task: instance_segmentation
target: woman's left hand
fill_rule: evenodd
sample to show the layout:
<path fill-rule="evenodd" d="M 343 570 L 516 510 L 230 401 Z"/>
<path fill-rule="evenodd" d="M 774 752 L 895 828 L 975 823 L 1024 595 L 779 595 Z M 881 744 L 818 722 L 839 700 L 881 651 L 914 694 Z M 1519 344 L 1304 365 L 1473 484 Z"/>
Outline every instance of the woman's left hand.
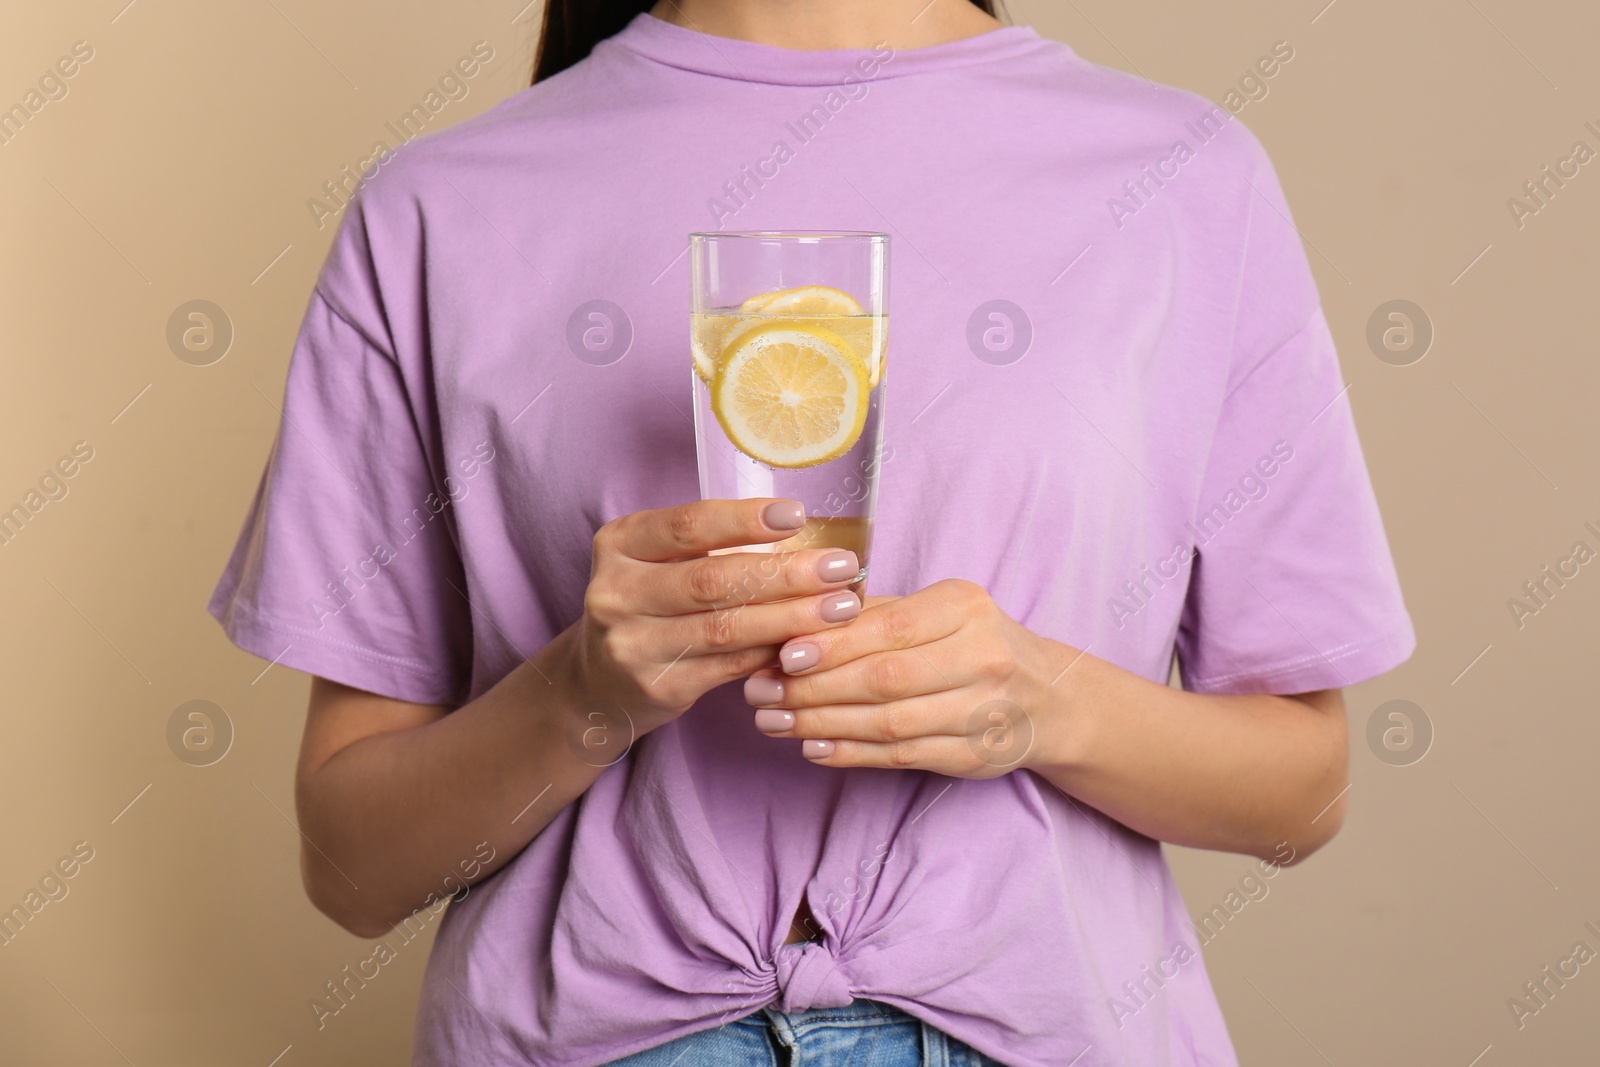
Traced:
<path fill-rule="evenodd" d="M 745 699 L 757 708 L 755 726 L 772 737 L 803 739 L 802 752 L 811 761 L 828 766 L 920 769 L 958 777 L 988 779 L 1028 765 L 1042 737 L 1041 709 L 1061 703 L 1049 687 L 1074 656 L 1072 649 L 1036 635 L 1007 616 L 980 585 L 964 580 L 944 580 L 906 597 L 869 597 L 859 618 L 845 626 L 789 641 L 780 649 L 780 669 L 761 670 L 745 682 Z"/>

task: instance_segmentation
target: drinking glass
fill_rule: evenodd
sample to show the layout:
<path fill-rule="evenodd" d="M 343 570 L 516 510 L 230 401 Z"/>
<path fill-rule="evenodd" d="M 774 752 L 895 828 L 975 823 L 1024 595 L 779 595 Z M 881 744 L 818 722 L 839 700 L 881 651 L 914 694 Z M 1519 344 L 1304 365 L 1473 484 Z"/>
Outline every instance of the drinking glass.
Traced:
<path fill-rule="evenodd" d="M 861 231 L 723 232 L 690 234 L 694 415 L 701 496 L 706 499 L 787 498 L 801 502 L 807 515 L 804 528 L 783 542 L 728 551 L 777 551 L 821 547 L 853 549 L 862 567 L 850 589 L 864 595 L 882 454 L 882 420 L 886 371 L 888 235 Z"/>

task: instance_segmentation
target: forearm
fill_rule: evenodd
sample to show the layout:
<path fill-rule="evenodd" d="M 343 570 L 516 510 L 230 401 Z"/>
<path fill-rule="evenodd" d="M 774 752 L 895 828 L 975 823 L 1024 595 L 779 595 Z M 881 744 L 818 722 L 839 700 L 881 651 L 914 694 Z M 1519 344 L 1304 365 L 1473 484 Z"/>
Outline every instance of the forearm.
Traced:
<path fill-rule="evenodd" d="M 582 699 L 568 682 L 565 634 L 478 699 L 423 725 L 376 734 L 347 745 L 299 783 L 297 802 L 303 834 L 302 861 L 307 890 L 318 907 L 352 932 L 376 937 L 425 904 L 485 877 L 513 858 L 568 804 L 588 788 L 608 760 L 600 755 L 584 760 L 573 746 L 583 727 L 573 726 Z M 611 737 L 619 749 L 629 738 Z"/>
<path fill-rule="evenodd" d="M 1050 668 L 1072 667 L 1054 683 L 1038 687 L 1034 753 L 1026 765 L 1065 792 L 1147 836 L 1187 846 L 1269 856 L 1286 840 L 1301 858 L 1323 845 L 1340 827 L 1347 776 L 1347 733 L 1342 699 L 1337 690 L 1301 696 L 1194 694 L 1157 683 L 1090 656 L 1054 642 L 1048 642 Z"/>
<path fill-rule="evenodd" d="M 305 887 L 317 907 L 354 933 L 378 935 L 429 901 L 485 877 L 511 860 L 639 738 L 684 714 L 707 692 L 773 662 L 780 642 L 847 623 L 859 610 L 859 600 L 844 588 L 859 575 L 860 563 L 853 551 L 821 548 L 756 553 L 721 550 L 784 541 L 804 526 L 806 512 L 797 501 L 758 498 L 702 501 L 615 518 L 597 530 L 582 614 L 575 623 L 479 698 L 460 708 L 408 702 L 318 679 L 314 685 L 296 781 Z"/>

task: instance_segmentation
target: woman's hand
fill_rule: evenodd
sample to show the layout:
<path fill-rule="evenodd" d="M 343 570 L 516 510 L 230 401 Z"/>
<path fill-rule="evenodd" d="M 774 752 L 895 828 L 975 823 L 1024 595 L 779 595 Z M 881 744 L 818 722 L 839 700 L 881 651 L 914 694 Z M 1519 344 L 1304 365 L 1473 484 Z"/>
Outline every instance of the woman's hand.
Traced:
<path fill-rule="evenodd" d="M 801 751 L 814 762 L 837 767 L 915 768 L 967 778 L 990 778 L 1025 765 L 1033 741 L 1032 709 L 1044 705 L 1043 695 L 1062 668 L 1055 662 L 1071 650 L 1033 634 L 1005 614 L 982 587 L 968 581 L 946 580 L 903 598 L 870 598 L 866 610 L 851 625 L 789 641 L 780 651 L 780 669 L 763 669 L 746 681 L 745 700 L 757 707 L 756 726 L 770 736 L 805 739 Z"/>
<path fill-rule="evenodd" d="M 607 700 L 626 710 L 639 734 L 654 729 L 687 710 L 703 693 L 777 661 L 778 647 L 791 638 L 840 625 L 858 616 L 861 602 L 843 587 L 858 578 L 859 562 L 851 550 L 825 549 L 708 555 L 712 550 L 782 541 L 794 535 L 805 523 L 802 505 L 789 500 L 710 500 L 627 515 L 604 525 L 594 537 L 592 572 L 581 620 L 574 626 L 570 654 L 577 694 L 587 700 Z"/>
<path fill-rule="evenodd" d="M 771 736 L 801 739 L 804 756 L 826 766 L 920 769 L 957 777 L 988 778 L 1025 768 L 1073 798 L 1151 838 L 1199 848 L 1235 851 L 1280 861 L 1285 843 L 1297 859 L 1310 855 L 1339 830 L 1347 787 L 1347 741 L 1344 701 L 1338 689 L 1295 694 L 1210 694 L 1181 691 L 1030 631 L 1004 614 L 980 586 L 948 579 L 904 598 L 869 598 L 866 610 L 850 625 L 788 641 L 780 651 L 780 669 L 763 669 L 746 681 L 745 699 L 756 707 L 756 726 Z"/>
<path fill-rule="evenodd" d="M 609 743 L 609 708 L 626 712 L 634 738 L 669 721 L 706 691 L 774 661 L 782 642 L 853 619 L 861 605 L 844 587 L 858 576 L 858 561 L 849 551 L 817 549 L 707 556 L 711 549 L 778 542 L 792 536 L 805 520 L 799 504 L 782 500 L 714 501 L 627 515 L 597 533 L 584 615 L 487 691 L 461 707 L 411 704 L 318 679 L 314 687 L 297 776 L 297 803 L 304 840 L 302 864 L 308 894 L 320 909 L 359 937 L 378 937 L 411 912 L 490 874 L 513 858 L 620 756 Z"/>

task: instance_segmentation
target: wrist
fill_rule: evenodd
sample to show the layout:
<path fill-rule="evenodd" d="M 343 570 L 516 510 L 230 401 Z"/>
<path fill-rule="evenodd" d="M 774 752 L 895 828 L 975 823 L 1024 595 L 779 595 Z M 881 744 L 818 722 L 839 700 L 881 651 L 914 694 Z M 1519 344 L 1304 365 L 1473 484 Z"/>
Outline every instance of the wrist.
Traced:
<path fill-rule="evenodd" d="M 587 630 L 587 617 L 580 617 L 533 658 L 549 684 L 534 679 L 562 711 L 558 717 L 570 736 L 587 739 L 580 746 L 587 750 L 601 734 L 615 734 L 629 744 L 676 717 L 676 713 L 657 706 L 606 659 L 592 633 Z"/>
<path fill-rule="evenodd" d="M 548 711 L 544 717 L 551 725 L 565 729 L 570 720 L 580 716 L 582 707 L 594 699 L 586 667 L 580 620 L 559 634 L 516 670 L 522 674 L 521 689 L 529 702 Z"/>
<path fill-rule="evenodd" d="M 562 745 L 588 767 L 603 769 L 636 741 L 640 731 L 634 716 L 614 695 L 597 684 L 589 663 L 581 620 L 560 633 L 537 654 L 518 668 L 523 674 L 520 690 L 525 706 L 537 709 L 542 748 L 556 752 Z"/>
<path fill-rule="evenodd" d="M 1037 638 L 1040 646 L 1027 675 L 1028 710 L 1033 729 L 1033 742 L 1021 766 L 1045 776 L 1058 784 L 1087 764 L 1092 720 L 1092 703 L 1087 697 L 1095 668 L 1100 662 L 1079 649 L 1051 639 Z"/>

